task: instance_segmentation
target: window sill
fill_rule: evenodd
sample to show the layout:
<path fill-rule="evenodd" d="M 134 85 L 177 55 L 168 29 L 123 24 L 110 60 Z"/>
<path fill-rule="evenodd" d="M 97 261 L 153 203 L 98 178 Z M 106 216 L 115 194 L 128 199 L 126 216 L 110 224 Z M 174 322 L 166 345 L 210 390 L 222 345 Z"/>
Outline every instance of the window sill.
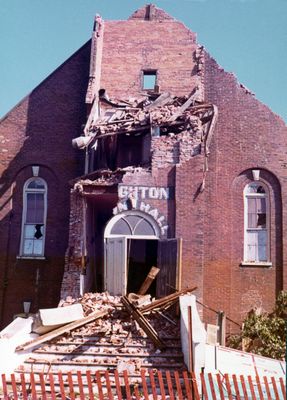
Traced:
<path fill-rule="evenodd" d="M 244 267 L 259 267 L 268 268 L 272 267 L 272 262 L 261 262 L 243 261 L 239 264 Z"/>
<path fill-rule="evenodd" d="M 20 255 L 16 257 L 18 259 L 23 260 L 21 259 L 26 260 L 46 260 L 46 257 L 42 256 L 20 256 Z"/>

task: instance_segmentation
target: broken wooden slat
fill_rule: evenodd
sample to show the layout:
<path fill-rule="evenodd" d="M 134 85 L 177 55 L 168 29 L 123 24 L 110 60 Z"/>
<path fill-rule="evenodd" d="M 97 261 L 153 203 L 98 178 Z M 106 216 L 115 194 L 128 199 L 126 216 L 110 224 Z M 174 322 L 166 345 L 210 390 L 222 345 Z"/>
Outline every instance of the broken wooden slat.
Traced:
<path fill-rule="evenodd" d="M 50 373 L 48 374 L 49 378 L 50 388 L 50 392 L 51 400 L 56 400 L 55 388 L 54 381 L 54 377 L 52 373 Z"/>
<path fill-rule="evenodd" d="M 230 383 L 229 376 L 228 374 L 224 374 L 224 378 L 225 380 L 226 386 L 228 397 L 229 400 L 233 400 L 232 390 L 231 387 Z"/>
<path fill-rule="evenodd" d="M 178 398 L 180 400 L 184 400 L 179 377 L 179 373 L 178 371 L 174 371 L 174 374 L 176 386 Z"/>
<path fill-rule="evenodd" d="M 113 400 L 114 399 L 111 387 L 111 384 L 108 370 L 106 370 L 104 374 L 105 374 L 106 388 L 107 388 L 108 398 L 109 400 Z"/>
<path fill-rule="evenodd" d="M 23 400 L 27 400 L 28 398 L 26 388 L 25 376 L 24 373 L 21 373 L 20 375 L 21 385 L 22 397 L 23 395 Z"/>
<path fill-rule="evenodd" d="M 100 318 L 108 314 L 107 310 L 101 312 L 97 312 L 90 315 L 84 318 L 66 325 L 46 334 L 43 335 L 35 339 L 17 347 L 15 351 L 21 351 L 29 349 L 47 341 L 52 339 L 79 327 L 95 320 L 96 319 Z"/>
<path fill-rule="evenodd" d="M 90 400 L 95 400 L 94 394 L 93 391 L 92 379 L 91 375 L 91 371 L 89 370 L 87 370 L 86 373 L 88 389 L 89 397 Z"/>
<path fill-rule="evenodd" d="M 11 374 L 11 382 L 13 394 L 13 399 L 18 400 L 18 395 L 17 391 L 18 392 L 16 383 L 15 374 Z"/>
<path fill-rule="evenodd" d="M 192 384 L 193 390 L 193 394 L 194 400 L 200 400 L 200 397 L 198 387 L 197 380 L 196 376 L 194 372 L 191 372 Z"/>
<path fill-rule="evenodd" d="M 192 292 L 198 288 L 196 287 L 192 287 L 194 288 L 187 288 L 171 294 L 162 298 L 156 300 L 152 302 L 152 303 L 145 306 L 140 307 L 139 309 L 141 313 L 145 313 L 153 310 L 157 308 L 161 308 L 165 306 L 167 304 L 171 302 L 177 301 L 177 300 L 180 296 L 190 292 Z"/>
<path fill-rule="evenodd" d="M 235 374 L 232 375 L 232 376 L 234 388 L 235 388 L 236 398 L 236 400 L 240 400 L 241 399 L 240 394 L 238 383 L 237 378 Z"/>
<path fill-rule="evenodd" d="M 161 399 L 164 400 L 166 399 L 165 392 L 164 384 L 162 375 L 161 371 L 158 371 L 157 374 L 158 374 L 158 378 L 160 389 L 160 391 Z"/>
<path fill-rule="evenodd" d="M 153 370 L 149 370 L 149 374 L 151 385 L 152 392 L 153 398 L 153 400 L 157 400 L 157 396 L 156 389 L 155 379 L 154 375 Z"/>
<path fill-rule="evenodd" d="M 141 375 L 142 385 L 143 393 L 145 400 L 149 400 L 148 390 L 147 388 L 147 384 L 145 376 L 146 371 L 143 368 L 141 371 Z"/>
<path fill-rule="evenodd" d="M 250 376 L 247 377 L 251 393 L 252 399 L 252 400 L 256 400 L 256 394 L 255 396 L 254 386 L 252 381 L 252 377 Z"/>
<path fill-rule="evenodd" d="M 143 295 L 146 294 L 147 291 L 156 277 L 160 270 L 160 269 L 154 266 L 152 266 L 145 280 L 141 286 L 137 294 L 139 295 Z"/>
<path fill-rule="evenodd" d="M 280 400 L 279 397 L 279 395 L 275 379 L 274 377 L 271 377 L 271 380 L 275 396 L 275 400 Z"/>
<path fill-rule="evenodd" d="M 127 296 L 123 296 L 121 299 L 122 302 L 125 307 L 132 316 L 138 323 L 140 326 L 158 348 L 164 348 L 165 346 L 163 342 L 160 339 L 157 333 L 151 325 L 142 314 L 138 309 L 136 309 L 134 305 L 128 300 Z"/>
<path fill-rule="evenodd" d="M 30 377 L 31 389 L 32 400 L 37 400 L 36 386 L 35 383 L 35 375 L 32 373 L 30 373 Z"/>
<path fill-rule="evenodd" d="M 287 388 L 285 388 L 284 382 L 282 377 L 280 377 L 279 380 L 282 393 L 284 398 L 286 398 L 286 390 Z"/>
<path fill-rule="evenodd" d="M 132 400 L 130 388 L 128 376 L 128 371 L 126 370 L 123 371 L 123 376 L 125 385 L 126 399 L 127 400 Z"/>
<path fill-rule="evenodd" d="M 208 373 L 208 377 L 210 389 L 211 390 L 212 400 L 217 400 L 216 392 L 215 391 L 214 384 L 213 380 L 212 375 L 211 373 Z"/>
<path fill-rule="evenodd" d="M 78 385 L 80 397 L 81 400 L 85 400 L 84 389 L 82 377 L 81 371 L 77 371 L 77 375 Z"/>
<path fill-rule="evenodd" d="M 260 380 L 258 375 L 256 375 L 256 379 L 257 387 L 259 395 L 260 400 L 264 400 L 264 398 L 263 394 Z"/>
<path fill-rule="evenodd" d="M 244 400 L 248 400 L 249 398 L 248 396 L 245 382 L 244 377 L 243 375 L 240 375 L 240 379 L 243 392 L 244 398 Z"/>
<path fill-rule="evenodd" d="M 2 388 L 4 396 L 4 400 L 9 400 L 8 394 L 7 383 L 5 374 L 3 374 L 1 375 L 2 381 Z"/>
<path fill-rule="evenodd" d="M 118 400 L 122 400 L 121 387 L 120 383 L 119 374 L 117 370 L 114 371 L 115 382 L 117 394 L 117 398 Z"/>
<path fill-rule="evenodd" d="M 96 380 L 98 388 L 98 397 L 100 400 L 104 400 L 105 398 L 103 392 L 102 384 L 101 379 L 101 375 L 100 371 L 96 371 Z"/>
<path fill-rule="evenodd" d="M 203 373 L 201 373 L 200 376 L 201 381 L 202 393 L 204 397 L 205 400 L 208 400 L 208 395 L 206 385 L 205 378 Z"/>
<path fill-rule="evenodd" d="M 146 110 L 150 111 L 158 107 L 161 107 L 169 103 L 172 99 L 172 97 L 169 92 L 164 92 L 152 103 L 145 107 L 145 111 Z"/>
<path fill-rule="evenodd" d="M 266 390 L 266 392 L 268 400 L 270 399 L 270 400 L 272 399 L 269 387 L 268 381 L 266 376 L 263 377 L 263 378 Z"/>
<path fill-rule="evenodd" d="M 187 371 L 183 371 L 184 385 L 185 389 L 186 397 L 187 400 L 193 400 L 192 391 L 192 389 L 190 383 L 190 379 L 189 379 Z"/>
<path fill-rule="evenodd" d="M 62 400 L 66 400 L 66 397 L 65 392 L 63 379 L 62 372 L 58 372 L 58 379 L 60 390 L 61 398 Z"/>
<path fill-rule="evenodd" d="M 173 389 L 173 386 L 170 372 L 168 369 L 166 372 L 166 377 L 168 389 L 169 397 L 170 395 L 170 400 L 175 400 Z"/>
<path fill-rule="evenodd" d="M 43 400 L 47 400 L 46 390 L 44 377 L 43 373 L 39 373 L 39 377 L 41 389 L 41 395 L 42 395 L 41 399 Z"/>

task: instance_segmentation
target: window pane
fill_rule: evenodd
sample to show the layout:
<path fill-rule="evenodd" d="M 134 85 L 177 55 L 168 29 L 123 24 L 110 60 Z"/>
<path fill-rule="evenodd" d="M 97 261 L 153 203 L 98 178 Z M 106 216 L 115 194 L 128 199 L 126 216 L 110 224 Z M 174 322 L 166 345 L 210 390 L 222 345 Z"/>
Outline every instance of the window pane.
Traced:
<path fill-rule="evenodd" d="M 23 249 L 24 255 L 32 255 L 33 253 L 33 239 L 28 239 L 24 240 L 24 247 Z"/>
<path fill-rule="evenodd" d="M 41 239 L 35 239 L 34 242 L 34 249 L 33 254 L 38 255 L 42 255 L 43 247 L 43 240 Z"/>
<path fill-rule="evenodd" d="M 246 248 L 247 252 L 246 257 L 246 261 L 254 261 L 252 262 L 261 261 L 267 261 L 267 231 L 265 230 L 259 230 L 257 231 L 249 231 L 248 230 L 246 240 L 247 238 L 247 244 Z"/>
<path fill-rule="evenodd" d="M 31 181 L 28 186 L 29 189 L 45 189 L 45 186 L 42 180 L 40 179 L 35 179 Z"/>
<path fill-rule="evenodd" d="M 34 225 L 25 225 L 24 228 L 24 238 L 26 239 L 30 238 L 34 238 L 35 230 L 35 229 Z"/>
<path fill-rule="evenodd" d="M 40 224 L 44 222 L 44 194 L 42 193 L 27 193 L 27 208 L 26 219 L 26 223 L 31 223 Z"/>
<path fill-rule="evenodd" d="M 143 83 L 143 89 L 154 89 L 156 81 L 156 73 L 154 72 L 144 72 Z"/>
<path fill-rule="evenodd" d="M 258 232 L 258 260 L 261 261 L 267 261 L 267 231 L 265 230 L 263 230 Z"/>

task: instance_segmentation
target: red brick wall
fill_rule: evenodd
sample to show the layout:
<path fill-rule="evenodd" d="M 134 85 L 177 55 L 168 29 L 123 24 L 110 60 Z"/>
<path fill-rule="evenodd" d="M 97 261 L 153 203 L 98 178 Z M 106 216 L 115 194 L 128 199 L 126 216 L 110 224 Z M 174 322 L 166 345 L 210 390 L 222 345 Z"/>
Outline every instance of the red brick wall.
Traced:
<path fill-rule="evenodd" d="M 67 246 L 68 235 L 70 179 L 82 172 L 83 167 L 80 153 L 76 152 L 71 145 L 71 139 L 82 132 L 81 126 L 85 121 L 86 115 L 84 100 L 88 77 L 90 44 L 84 46 L 44 81 L 29 95 L 5 116 L 0 123 L 1 152 L 0 157 L 0 237 L 0 308 L 2 324 L 10 321 L 13 315 L 23 311 L 22 301 L 29 298 L 32 302 L 32 310 L 56 305 L 59 299 L 60 288 L 64 264 L 64 257 Z M 19 253 L 22 215 L 23 187 L 26 180 L 32 176 L 32 165 L 40 165 L 40 176 L 46 180 L 48 187 L 48 205 L 45 253 L 46 260 L 21 260 L 16 258 Z"/>

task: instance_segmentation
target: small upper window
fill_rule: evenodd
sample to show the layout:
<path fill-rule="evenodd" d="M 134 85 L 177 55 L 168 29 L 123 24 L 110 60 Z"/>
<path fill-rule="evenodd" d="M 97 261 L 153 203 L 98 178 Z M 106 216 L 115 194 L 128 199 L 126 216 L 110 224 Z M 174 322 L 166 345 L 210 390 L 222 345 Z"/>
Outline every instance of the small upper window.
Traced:
<path fill-rule="evenodd" d="M 24 186 L 23 193 L 23 205 L 22 228 L 20 255 L 25 256 L 39 257 L 44 255 L 45 230 L 47 206 L 47 187 L 46 182 L 42 179 L 37 177 L 28 180 Z"/>
<path fill-rule="evenodd" d="M 244 240 L 244 262 L 265 262 L 269 261 L 270 255 L 270 250 L 268 228 L 269 223 L 268 200 L 268 192 L 264 185 L 260 182 L 252 182 L 245 187 L 244 192 L 245 227 Z"/>
<path fill-rule="evenodd" d="M 155 70 L 145 70 L 147 71 L 143 71 L 143 89 L 146 90 L 154 90 L 156 85 L 156 79 L 157 75 Z"/>

